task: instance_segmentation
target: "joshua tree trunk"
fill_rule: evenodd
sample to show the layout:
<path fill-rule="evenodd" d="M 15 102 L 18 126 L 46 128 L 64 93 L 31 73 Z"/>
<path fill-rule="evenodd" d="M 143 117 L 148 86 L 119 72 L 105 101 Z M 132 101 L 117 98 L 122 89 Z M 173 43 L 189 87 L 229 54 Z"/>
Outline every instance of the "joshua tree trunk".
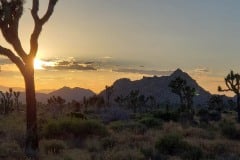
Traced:
<path fill-rule="evenodd" d="M 25 83 L 26 99 L 26 106 L 27 104 L 26 111 L 26 119 L 27 123 L 26 132 L 26 146 L 25 151 L 28 156 L 37 158 L 38 145 L 38 141 L 37 124 L 37 117 L 36 112 L 37 114 L 36 104 L 35 87 L 34 80 L 34 76 L 33 61 L 32 59 L 30 63 L 26 65 L 26 68 L 24 76 Z"/>
<path fill-rule="evenodd" d="M 238 92 L 237 97 L 237 106 L 238 118 L 237 119 L 239 124 L 240 122 L 240 94 Z"/>

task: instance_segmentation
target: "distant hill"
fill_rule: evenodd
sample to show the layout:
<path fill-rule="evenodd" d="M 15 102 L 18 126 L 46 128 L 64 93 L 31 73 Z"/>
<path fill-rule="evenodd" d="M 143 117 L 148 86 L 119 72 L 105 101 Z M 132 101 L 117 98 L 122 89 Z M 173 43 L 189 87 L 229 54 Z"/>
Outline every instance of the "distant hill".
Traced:
<path fill-rule="evenodd" d="M 92 91 L 88 89 L 79 88 L 79 87 L 72 88 L 66 87 L 62 87 L 64 88 L 61 88 L 48 94 L 48 96 L 60 96 L 67 100 L 82 100 L 84 96 L 87 97 L 89 97 L 94 95 L 96 94 Z"/>
<path fill-rule="evenodd" d="M 78 101 L 82 100 L 84 96 L 87 97 L 89 97 L 94 95 L 96 94 L 92 91 L 88 89 L 78 88 L 79 87 L 74 88 L 64 87 L 49 93 L 48 94 L 44 93 L 36 93 L 36 98 L 38 102 L 46 103 L 48 98 L 52 96 L 60 96 L 65 99 L 65 100 L 69 102 L 73 100 L 77 100 Z M 23 91 L 20 96 L 20 101 L 25 102 L 25 94 Z"/>
<path fill-rule="evenodd" d="M 143 77 L 143 79 L 134 81 L 130 81 L 130 80 L 125 78 L 117 80 L 112 86 L 113 88 L 113 94 L 111 98 L 112 103 L 114 103 L 114 99 L 118 96 L 122 95 L 125 96 L 129 94 L 131 90 L 139 90 L 141 95 L 142 94 L 146 96 L 154 96 L 157 102 L 160 103 L 164 103 L 168 101 L 169 103 L 173 104 L 180 103 L 179 97 L 175 94 L 171 92 L 171 88 L 168 87 L 169 83 L 174 79 L 179 76 L 186 80 L 188 85 L 195 88 L 198 94 L 199 95 L 194 97 L 194 104 L 197 105 L 206 105 L 206 103 L 210 97 L 211 95 L 208 91 L 204 90 L 201 86 L 199 86 L 197 82 L 193 79 L 186 73 L 180 69 L 175 70 L 170 76 L 166 76 L 158 77 L 157 76 L 151 77 Z M 100 95 L 105 96 L 105 90 L 100 93 Z"/>

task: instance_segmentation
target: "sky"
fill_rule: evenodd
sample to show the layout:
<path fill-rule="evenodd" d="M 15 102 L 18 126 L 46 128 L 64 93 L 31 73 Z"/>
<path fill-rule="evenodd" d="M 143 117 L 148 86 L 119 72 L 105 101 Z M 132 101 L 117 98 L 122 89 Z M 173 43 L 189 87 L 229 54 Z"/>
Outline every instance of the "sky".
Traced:
<path fill-rule="evenodd" d="M 217 93 L 217 87 L 219 84 L 224 85 L 223 80 L 230 70 L 239 71 L 240 45 L 240 18 L 240 1 L 236 0 L 59 0 L 52 16 L 49 21 L 44 27 L 39 40 L 39 49 L 37 57 L 39 61 L 39 65 L 36 69 L 36 87 L 40 90 L 49 90 L 58 88 L 62 86 L 79 87 L 88 88 L 98 92 L 103 89 L 105 85 L 111 85 L 116 79 L 126 77 L 133 80 L 142 78 L 142 76 L 162 75 L 162 71 L 172 71 L 179 68 L 187 72 L 195 79 L 206 89 L 213 93 Z M 4 60 L 0 60 L 2 72 L 0 72 L 0 79 L 3 85 L 15 86 L 20 87 L 24 85 L 20 75 L 15 68 Z M 27 52 L 29 49 L 29 37 L 33 28 L 33 22 L 30 14 L 31 0 L 26 0 L 24 14 L 21 20 L 19 33 L 24 47 Z M 40 1 L 40 14 L 43 14 L 46 9 L 48 0 Z M 0 45 L 11 47 L 4 40 L 0 35 Z M 64 60 L 66 65 L 62 66 Z M 62 81 L 55 81 L 60 78 Z M 45 67 L 41 67 L 44 63 Z"/>

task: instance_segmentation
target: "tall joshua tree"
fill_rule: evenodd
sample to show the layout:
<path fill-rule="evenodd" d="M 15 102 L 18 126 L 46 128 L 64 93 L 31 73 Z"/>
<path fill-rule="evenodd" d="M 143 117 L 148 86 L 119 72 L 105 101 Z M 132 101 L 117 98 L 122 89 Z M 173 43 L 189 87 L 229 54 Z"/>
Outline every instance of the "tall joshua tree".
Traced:
<path fill-rule="evenodd" d="M 239 124 L 240 122 L 240 75 L 237 73 L 232 72 L 234 71 L 230 71 L 230 73 L 226 76 L 224 80 L 225 80 L 225 84 L 227 88 L 228 89 L 222 89 L 221 85 L 220 87 L 219 85 L 218 90 L 220 92 L 231 91 L 235 93 L 237 97 L 237 104 L 238 120 Z"/>
<path fill-rule="evenodd" d="M 38 14 L 39 8 L 39 0 L 32 0 L 31 14 L 34 21 L 34 28 L 30 38 L 30 51 L 26 52 L 23 48 L 18 34 L 19 25 L 19 21 L 23 13 L 23 8 L 24 0 L 0 0 L 0 28 L 3 36 L 8 43 L 13 47 L 14 51 L 11 50 L 0 45 L 0 54 L 9 58 L 12 62 L 16 64 L 22 75 L 24 79 L 25 83 L 26 98 L 27 110 L 26 117 L 27 121 L 26 134 L 26 144 L 25 148 L 26 154 L 34 156 L 37 154 L 38 148 L 37 120 L 36 113 L 35 83 L 34 82 L 34 59 L 36 56 L 38 48 L 38 39 L 41 32 L 44 24 L 48 21 L 52 14 L 55 6 L 58 0 L 49 0 L 48 7 L 46 13 L 40 18 Z"/>
<path fill-rule="evenodd" d="M 187 81 L 184 79 L 180 77 L 176 77 L 176 79 L 172 80 L 169 84 L 169 86 L 172 90 L 172 92 L 178 95 L 180 99 L 181 107 L 182 110 L 186 110 L 186 108 L 189 112 L 192 108 L 193 100 L 194 95 L 195 97 L 196 92 L 195 88 L 191 87 L 187 85 Z"/>

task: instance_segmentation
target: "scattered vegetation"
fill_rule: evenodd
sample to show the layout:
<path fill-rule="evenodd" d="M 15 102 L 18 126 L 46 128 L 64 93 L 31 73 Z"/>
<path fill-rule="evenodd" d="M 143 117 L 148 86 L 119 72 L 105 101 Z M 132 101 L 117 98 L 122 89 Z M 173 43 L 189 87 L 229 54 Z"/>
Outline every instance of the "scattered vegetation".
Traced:
<path fill-rule="evenodd" d="M 235 110 L 230 108 L 226 108 L 223 99 L 219 96 L 212 96 L 207 103 L 208 107 L 197 109 L 193 107 L 192 101 L 194 88 L 186 89 L 180 91 L 185 92 L 191 91 L 191 98 L 183 100 L 185 102 L 177 106 L 173 107 L 168 104 L 156 104 L 153 98 L 142 96 L 139 91 L 134 91 L 126 97 L 115 100 L 118 106 L 109 106 L 104 103 L 112 103 L 103 100 L 103 97 L 98 96 L 86 97 L 81 101 L 66 102 L 62 97 L 50 97 L 47 104 L 43 104 L 39 103 L 39 122 L 38 129 L 40 140 L 40 158 L 45 159 L 74 160 L 72 159 L 101 160 L 105 160 L 109 159 L 116 160 L 149 160 L 171 160 L 175 159 L 190 160 L 201 160 L 240 159 L 240 146 L 239 142 L 240 138 L 240 126 L 235 120 L 237 114 Z M 0 118 L 0 159 L 12 160 L 25 159 L 24 150 L 25 129 L 24 127 L 25 119 L 24 108 L 19 108 L 21 112 L 15 106 L 13 110 Z M 9 90 L 8 94 L 12 93 L 13 104 L 17 104 L 15 99 L 20 96 L 15 95 L 13 91 Z M 108 94 L 110 100 L 113 93 Z M 184 86 L 188 88 L 186 83 L 183 81 Z M 185 94 L 180 95 L 186 98 Z M 16 120 L 19 122 L 17 125 Z"/>

